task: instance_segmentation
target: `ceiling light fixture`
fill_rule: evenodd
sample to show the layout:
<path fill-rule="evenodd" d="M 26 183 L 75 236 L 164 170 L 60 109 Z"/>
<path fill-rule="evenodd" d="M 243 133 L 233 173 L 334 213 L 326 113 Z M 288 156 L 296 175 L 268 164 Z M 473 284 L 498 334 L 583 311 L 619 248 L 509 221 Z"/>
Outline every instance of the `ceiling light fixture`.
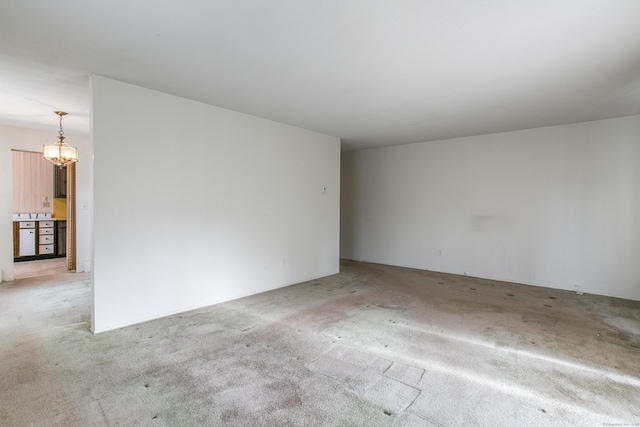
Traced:
<path fill-rule="evenodd" d="M 58 111 L 54 111 L 60 118 L 59 141 L 53 144 L 44 146 L 43 151 L 43 157 L 61 168 L 65 167 L 69 164 L 77 162 L 78 158 L 78 153 L 77 148 L 74 148 L 63 142 L 65 138 L 62 123 L 63 116 L 68 114 L 66 112 Z"/>

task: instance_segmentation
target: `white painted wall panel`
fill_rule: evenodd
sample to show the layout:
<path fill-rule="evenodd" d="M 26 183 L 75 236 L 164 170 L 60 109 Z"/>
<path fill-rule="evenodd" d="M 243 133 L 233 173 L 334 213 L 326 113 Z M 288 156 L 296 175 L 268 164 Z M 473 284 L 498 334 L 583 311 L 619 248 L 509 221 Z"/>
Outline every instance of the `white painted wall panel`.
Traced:
<path fill-rule="evenodd" d="M 342 183 L 341 256 L 352 259 L 531 284 L 640 300 L 640 144 L 640 115 L 609 120 L 344 153 L 342 163 Z"/>
<path fill-rule="evenodd" d="M 41 152 L 19 151 L 12 151 L 12 175 L 13 213 L 53 213 L 54 184 L 53 182 L 54 166 L 51 162 L 44 159 Z"/>
<path fill-rule="evenodd" d="M 94 331 L 102 331 L 232 299 L 339 272 L 339 243 L 340 141 L 336 138 L 122 83 L 95 75 L 92 79 L 93 104 L 94 196 Z M 329 187 L 326 194 L 320 193 L 323 185 Z"/>

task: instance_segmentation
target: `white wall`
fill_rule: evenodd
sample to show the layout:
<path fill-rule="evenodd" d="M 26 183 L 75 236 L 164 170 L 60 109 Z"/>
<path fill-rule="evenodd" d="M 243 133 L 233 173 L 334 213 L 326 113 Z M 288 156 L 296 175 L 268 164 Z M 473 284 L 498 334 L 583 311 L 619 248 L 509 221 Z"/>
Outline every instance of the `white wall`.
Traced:
<path fill-rule="evenodd" d="M 335 138 L 107 79 L 95 75 L 92 79 L 93 105 L 92 115 L 94 162 L 94 305 L 93 330 L 98 332 L 236 298 L 339 272 L 339 217 L 340 141 Z M 327 185 L 327 194 L 320 192 Z"/>
<path fill-rule="evenodd" d="M 57 135 L 57 122 L 52 109 L 52 127 L 51 132 L 45 132 L 5 126 L 0 126 L 0 268 L 3 280 L 9 281 L 14 279 L 13 268 L 12 199 L 12 149 L 28 151 L 42 151 L 43 145 L 55 142 Z M 89 166 L 90 162 L 89 143 L 87 139 L 66 132 L 66 142 L 79 149 L 79 161 L 77 165 L 77 184 L 76 188 L 78 202 L 83 201 L 87 203 L 91 199 L 89 181 Z M 91 238 L 90 215 L 88 211 L 81 211 L 78 205 L 76 237 L 78 265 L 77 263 L 77 271 L 85 271 L 85 267 L 90 267 L 91 252 L 90 243 Z"/>
<path fill-rule="evenodd" d="M 640 115 L 609 120 L 344 153 L 342 159 L 342 179 L 341 256 L 351 259 L 530 284 L 640 300 Z"/>

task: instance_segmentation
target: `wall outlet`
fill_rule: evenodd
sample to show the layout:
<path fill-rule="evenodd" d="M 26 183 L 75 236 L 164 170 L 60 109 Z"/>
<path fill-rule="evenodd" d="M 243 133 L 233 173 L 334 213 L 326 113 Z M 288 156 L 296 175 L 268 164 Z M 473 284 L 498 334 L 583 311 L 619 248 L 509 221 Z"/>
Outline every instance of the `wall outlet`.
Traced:
<path fill-rule="evenodd" d="M 443 256 L 443 251 L 442 249 L 438 249 L 438 256 Z"/>

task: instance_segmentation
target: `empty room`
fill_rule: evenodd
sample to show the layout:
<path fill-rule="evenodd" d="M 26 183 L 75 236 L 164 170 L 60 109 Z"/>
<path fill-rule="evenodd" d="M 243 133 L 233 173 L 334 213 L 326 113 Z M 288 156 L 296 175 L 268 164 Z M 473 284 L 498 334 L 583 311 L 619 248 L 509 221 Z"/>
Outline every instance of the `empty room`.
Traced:
<path fill-rule="evenodd" d="M 0 294 L 0 426 L 220 425 L 439 426 L 640 425 L 640 25 L 640 3 L 634 0 L 540 1 L 309 1 L 57 2 L 0 2 Z"/>

